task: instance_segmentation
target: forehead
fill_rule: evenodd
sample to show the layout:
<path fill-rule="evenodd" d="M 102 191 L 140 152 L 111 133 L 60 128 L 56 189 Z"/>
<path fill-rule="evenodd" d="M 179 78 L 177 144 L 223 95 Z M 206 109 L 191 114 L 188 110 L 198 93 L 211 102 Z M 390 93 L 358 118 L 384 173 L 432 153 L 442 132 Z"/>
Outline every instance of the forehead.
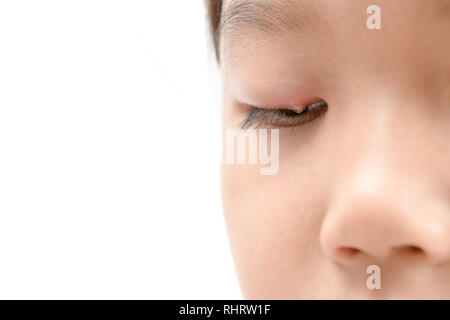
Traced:
<path fill-rule="evenodd" d="M 301 0 L 258 0 L 254 1 L 244 0 L 229 0 L 224 3 L 221 25 L 221 33 L 229 39 L 233 36 L 236 37 L 246 35 L 250 33 L 262 36 L 267 35 L 281 35 L 287 31 L 304 31 L 312 21 L 316 20 L 316 15 L 314 2 Z"/>
<path fill-rule="evenodd" d="M 312 26 L 313 21 L 319 21 L 315 15 L 314 6 L 312 2 L 289 0 L 261 0 L 257 1 L 239 0 L 226 0 L 224 3 L 219 31 L 220 31 L 222 45 L 228 53 L 231 49 L 252 43 L 261 42 L 270 38 L 273 41 L 281 38 L 288 33 L 306 34 Z"/>
<path fill-rule="evenodd" d="M 258 0 L 253 1 L 241 0 L 228 0 L 224 2 L 222 27 L 221 54 L 222 71 L 228 91 L 238 100 L 252 105 L 273 104 L 300 104 L 296 92 L 313 92 L 319 87 L 329 90 L 338 91 L 348 79 L 360 79 L 356 82 L 376 80 L 386 74 L 398 73 L 398 79 L 412 79 L 417 72 L 448 72 L 450 68 L 450 21 L 448 11 L 450 0 L 376 0 L 381 10 L 382 30 L 371 31 L 367 27 L 367 8 L 373 4 L 374 0 Z"/>
<path fill-rule="evenodd" d="M 222 17 L 219 30 L 223 54 L 227 56 L 233 56 L 243 49 L 284 41 L 297 42 L 321 39 L 327 40 L 328 37 L 351 37 L 367 36 L 366 20 L 368 16 L 366 11 L 369 6 L 373 5 L 373 0 L 341 0 L 337 1 L 331 0 L 225 0 L 223 4 Z M 402 36 L 399 30 L 423 28 L 423 23 L 429 24 L 438 20 L 444 20 L 449 21 L 450 13 L 450 0 L 396 0 L 378 0 L 377 4 L 382 10 L 383 21 L 389 30 L 387 37 Z"/>

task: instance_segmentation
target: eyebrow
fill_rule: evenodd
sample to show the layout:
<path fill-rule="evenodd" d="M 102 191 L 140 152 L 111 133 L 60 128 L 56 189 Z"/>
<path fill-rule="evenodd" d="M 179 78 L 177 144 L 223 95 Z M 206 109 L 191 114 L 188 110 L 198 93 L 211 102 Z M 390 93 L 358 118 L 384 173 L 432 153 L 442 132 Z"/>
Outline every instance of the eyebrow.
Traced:
<path fill-rule="evenodd" d="M 218 30 L 218 37 L 223 40 L 226 46 L 235 45 L 241 40 L 275 38 L 279 38 L 289 32 L 294 30 L 305 36 L 310 32 L 317 21 L 317 16 L 313 6 L 302 0 L 263 0 L 259 1 L 251 0 L 236 0 L 223 12 Z"/>

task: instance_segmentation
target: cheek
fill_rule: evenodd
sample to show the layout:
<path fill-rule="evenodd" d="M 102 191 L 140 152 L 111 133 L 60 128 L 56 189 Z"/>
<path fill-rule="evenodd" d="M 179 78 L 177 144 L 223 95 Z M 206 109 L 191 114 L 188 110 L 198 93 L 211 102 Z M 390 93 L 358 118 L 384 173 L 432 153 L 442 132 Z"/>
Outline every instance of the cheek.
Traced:
<path fill-rule="evenodd" d="M 249 165 L 233 166 L 223 165 L 222 170 L 222 193 L 225 217 L 236 267 L 243 291 L 249 295 L 258 294 L 276 295 L 298 290 L 298 286 L 304 284 L 310 279 L 309 274 L 321 259 L 319 243 L 318 241 L 323 213 L 323 199 L 320 195 L 320 186 L 315 184 L 311 177 L 312 168 L 292 169 L 286 170 L 286 163 L 280 162 L 280 172 L 274 176 L 260 176 L 258 168 Z"/>
<path fill-rule="evenodd" d="M 237 272 L 244 296 L 248 298 L 287 297 L 298 297 L 303 288 L 315 286 L 311 279 L 317 279 L 318 269 L 325 267 L 326 259 L 321 250 L 319 240 L 320 230 L 326 211 L 330 182 L 330 173 L 333 145 L 327 142 L 332 140 L 323 129 L 324 119 L 301 127 L 293 133 L 291 129 L 280 130 L 279 148 L 279 169 L 277 174 L 270 176 L 260 175 L 260 165 L 222 165 L 222 195 L 224 212 L 231 246 Z M 231 124 L 224 120 L 225 129 Z"/>

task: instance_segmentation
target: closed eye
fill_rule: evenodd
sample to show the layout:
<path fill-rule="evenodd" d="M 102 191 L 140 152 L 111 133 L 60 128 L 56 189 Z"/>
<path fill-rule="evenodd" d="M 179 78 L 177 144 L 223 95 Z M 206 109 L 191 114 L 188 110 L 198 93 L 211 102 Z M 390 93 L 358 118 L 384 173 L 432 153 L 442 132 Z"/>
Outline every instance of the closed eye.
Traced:
<path fill-rule="evenodd" d="M 323 101 L 308 105 L 304 111 L 298 113 L 290 109 L 269 109 L 254 107 L 246 118 L 240 123 L 240 128 L 244 130 L 251 128 L 257 128 L 262 126 L 277 127 L 296 127 L 316 119 L 325 114 L 328 109 L 327 103 Z"/>

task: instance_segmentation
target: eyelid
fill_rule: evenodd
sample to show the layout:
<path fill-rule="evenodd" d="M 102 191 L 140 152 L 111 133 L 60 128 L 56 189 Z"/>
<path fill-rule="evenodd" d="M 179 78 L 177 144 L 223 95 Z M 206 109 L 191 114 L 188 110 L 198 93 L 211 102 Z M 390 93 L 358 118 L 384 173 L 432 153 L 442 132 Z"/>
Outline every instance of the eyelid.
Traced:
<path fill-rule="evenodd" d="M 307 110 L 325 105 L 327 103 L 324 101 L 319 101 L 313 103 L 302 106 L 295 106 L 293 107 L 287 106 L 273 107 L 275 106 L 259 107 L 252 107 L 254 108 L 263 109 L 261 110 L 275 111 L 280 110 L 291 111 L 296 113 L 299 114 Z"/>
<path fill-rule="evenodd" d="M 328 107 L 327 103 L 324 101 L 320 101 L 308 105 L 302 108 L 277 108 L 269 107 L 263 108 L 257 107 L 253 107 L 249 114 L 240 124 L 240 128 L 244 130 L 254 127 L 258 128 L 262 125 L 266 125 L 278 127 L 295 127 L 320 117 L 327 111 Z"/>
<path fill-rule="evenodd" d="M 282 106 L 277 107 L 273 106 L 259 107 L 252 107 L 258 109 L 270 111 L 276 111 L 280 110 L 287 111 L 291 111 L 299 114 L 305 111 L 308 107 L 308 105 L 304 106 L 296 106 L 292 107 Z"/>

